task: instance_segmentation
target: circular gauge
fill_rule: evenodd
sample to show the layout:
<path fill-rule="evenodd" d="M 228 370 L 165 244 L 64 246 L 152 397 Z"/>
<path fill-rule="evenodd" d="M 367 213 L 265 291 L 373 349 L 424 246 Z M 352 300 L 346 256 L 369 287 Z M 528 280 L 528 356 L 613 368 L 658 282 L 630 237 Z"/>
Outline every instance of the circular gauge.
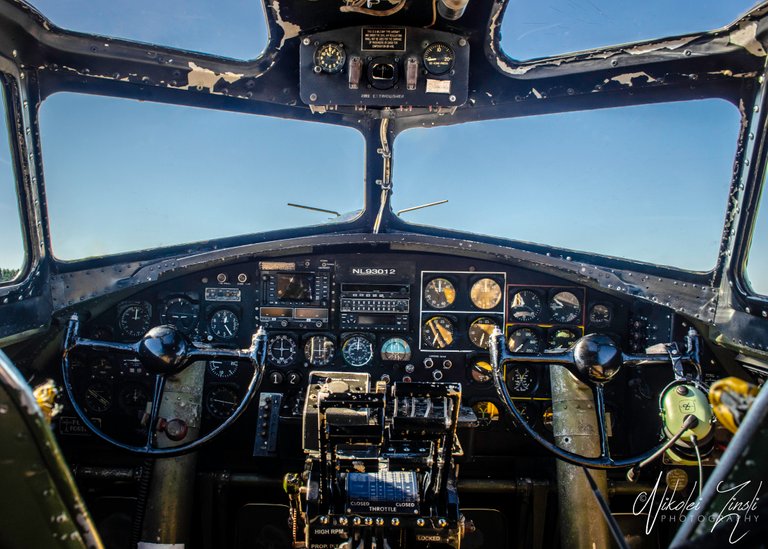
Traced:
<path fill-rule="evenodd" d="M 120 328 L 125 335 L 132 337 L 141 337 L 149 330 L 151 322 L 151 315 L 148 305 L 144 304 L 134 304 L 125 308 L 120 315 L 119 320 L 119 324 Z"/>
<path fill-rule="evenodd" d="M 510 316 L 517 322 L 523 322 L 528 323 L 538 321 L 542 310 L 542 301 L 538 294 L 530 290 L 523 290 L 516 293 L 513 297 L 510 303 Z"/>
<path fill-rule="evenodd" d="M 474 283 L 471 288 L 470 293 L 471 301 L 477 308 L 485 310 L 491 309 L 497 306 L 501 300 L 502 296 L 501 286 L 494 280 L 490 278 L 482 278 Z"/>
<path fill-rule="evenodd" d="M 219 339 L 226 340 L 233 339 L 237 334 L 239 327 L 239 321 L 237 315 L 232 311 L 228 309 L 219 309 L 211 315 L 209 323 L 210 332 Z"/>
<path fill-rule="evenodd" d="M 562 291 L 554 295 L 549 302 L 549 307 L 551 314 L 553 320 L 560 323 L 570 323 L 574 321 L 579 317 L 581 309 L 580 303 L 576 295 L 568 291 Z"/>
<path fill-rule="evenodd" d="M 534 416 L 533 408 L 531 404 L 520 402 L 516 402 L 515 405 L 516 408 L 525 421 L 530 424 Z"/>
<path fill-rule="evenodd" d="M 476 403 L 472 406 L 473 410 L 480 421 L 486 424 L 499 419 L 500 415 L 498 407 L 493 402 L 482 401 Z"/>
<path fill-rule="evenodd" d="M 441 42 L 437 42 L 429 45 L 425 50 L 423 56 L 424 66 L 429 73 L 435 75 L 442 75 L 447 73 L 453 68 L 455 59 L 455 52 L 447 45 Z"/>
<path fill-rule="evenodd" d="M 88 410 L 94 413 L 103 413 L 110 409 L 112 405 L 112 390 L 111 386 L 103 382 L 96 382 L 89 385 L 86 390 L 85 397 L 85 404 Z"/>
<path fill-rule="evenodd" d="M 269 338 L 267 346 L 267 358 L 273 365 L 280 366 L 286 366 L 292 364 L 295 360 L 297 353 L 297 343 L 293 338 L 287 335 L 277 335 Z"/>
<path fill-rule="evenodd" d="M 532 368 L 525 366 L 517 366 L 508 371 L 507 372 L 507 382 L 510 390 L 520 393 L 528 392 L 535 388 L 536 383 L 535 382 L 536 378 Z"/>
<path fill-rule="evenodd" d="M 550 330 L 548 342 L 548 349 L 553 350 L 565 350 L 571 347 L 571 345 L 580 337 L 572 329 L 558 328 Z"/>
<path fill-rule="evenodd" d="M 542 423 L 549 431 L 553 431 L 553 410 L 552 406 L 548 406 L 542 415 Z"/>
<path fill-rule="evenodd" d="M 349 338 L 342 344 L 342 357 L 347 364 L 354 367 L 362 367 L 370 363 L 373 358 L 374 350 L 373 345 L 370 340 L 362 336 L 357 335 Z"/>
<path fill-rule="evenodd" d="M 382 360 L 393 361 L 408 361 L 411 357 L 411 349 L 409 344 L 404 339 L 398 338 L 390 338 L 385 341 L 381 349 L 381 356 Z"/>
<path fill-rule="evenodd" d="M 112 339 L 112 330 L 105 326 L 96 326 L 90 333 L 90 338 L 98 340 L 106 340 L 108 341 Z"/>
<path fill-rule="evenodd" d="M 182 297 L 176 297 L 167 301 L 161 319 L 164 324 L 169 324 L 174 326 L 184 333 L 187 334 L 193 331 L 197 323 L 197 308 L 189 299 Z"/>
<path fill-rule="evenodd" d="M 148 390 L 142 385 L 133 383 L 124 386 L 120 391 L 118 395 L 118 403 L 123 410 L 128 413 L 134 414 L 145 413 L 149 397 Z"/>
<path fill-rule="evenodd" d="M 473 321 L 469 328 L 468 334 L 471 342 L 477 347 L 483 349 L 487 349 L 491 334 L 498 325 L 493 319 L 486 317 L 480 317 Z"/>
<path fill-rule="evenodd" d="M 218 385 L 211 388 L 206 397 L 206 408 L 211 415 L 216 418 L 222 420 L 228 418 L 234 411 L 238 405 L 239 401 L 237 394 L 231 387 L 224 385 Z"/>
<path fill-rule="evenodd" d="M 610 307 L 604 304 L 596 304 L 591 307 L 589 314 L 589 320 L 590 324 L 596 327 L 604 327 L 610 325 L 612 318 L 612 312 Z"/>
<path fill-rule="evenodd" d="M 470 373 L 472 380 L 478 383 L 483 384 L 489 383 L 492 379 L 492 366 L 487 360 L 481 359 L 477 359 L 472 362 Z"/>
<path fill-rule="evenodd" d="M 229 378 L 237 372 L 238 368 L 238 362 L 234 360 L 212 360 L 208 362 L 208 370 L 213 375 L 220 378 Z"/>
<path fill-rule="evenodd" d="M 89 364 L 90 371 L 93 378 L 112 378 L 114 375 L 114 367 L 111 361 L 107 357 L 102 357 Z"/>
<path fill-rule="evenodd" d="M 508 339 L 508 348 L 511 353 L 539 353 L 539 338 L 536 332 L 529 328 L 518 328 L 511 332 Z"/>
<path fill-rule="evenodd" d="M 434 278 L 425 287 L 424 297 L 427 303 L 432 307 L 436 309 L 443 309 L 453 304 L 456 297 L 456 292 L 455 288 L 451 282 L 444 278 Z"/>
<path fill-rule="evenodd" d="M 453 343 L 455 329 L 453 323 L 446 317 L 437 316 L 429 319 L 425 322 L 422 328 L 422 339 L 426 347 L 433 349 L 443 349 L 449 346 Z"/>
<path fill-rule="evenodd" d="M 304 353 L 307 360 L 312 366 L 326 366 L 332 361 L 335 351 L 335 347 L 334 343 L 329 337 L 320 335 L 313 336 L 306 341 L 304 347 Z"/>
<path fill-rule="evenodd" d="M 331 42 L 327 42 L 318 47 L 314 54 L 315 72 L 324 72 L 328 74 L 335 74 L 341 72 L 346 60 L 346 54 L 342 44 Z"/>

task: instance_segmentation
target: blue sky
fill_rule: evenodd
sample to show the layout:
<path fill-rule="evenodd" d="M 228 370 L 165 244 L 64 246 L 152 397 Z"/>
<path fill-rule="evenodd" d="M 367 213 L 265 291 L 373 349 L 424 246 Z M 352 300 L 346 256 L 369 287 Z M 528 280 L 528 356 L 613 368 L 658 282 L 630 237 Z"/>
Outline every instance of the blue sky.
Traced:
<path fill-rule="evenodd" d="M 737 130 L 737 113 L 732 106 L 717 101 L 550 116 L 461 127 L 407 132 L 395 143 L 395 209 L 447 197 L 449 204 L 406 215 L 414 222 L 437 224 L 522 239 L 699 268 L 711 268 L 719 237 Z M 363 142 L 355 130 L 102 98 L 56 95 L 42 107 L 44 157 L 56 254 L 69 258 L 325 221 L 328 216 L 286 208 L 288 200 L 347 212 L 362 206 Z M 724 26 L 755 3 L 749 0 L 648 0 L 640 3 L 609 0 L 512 0 L 502 27 L 502 46 L 510 56 L 522 59 Z M 261 4 L 244 0 L 148 1 L 36 0 L 32 3 L 59 26 L 245 59 L 257 56 L 267 42 Z M 22 260 L 7 165 L 7 146 L 0 143 L 0 228 L 9 237 L 0 239 L 0 265 L 18 265 Z M 499 159 L 484 174 L 472 170 L 490 146 Z M 468 147 L 464 163 L 452 163 L 458 143 Z M 103 206 L 107 199 L 120 203 L 120 215 Z M 655 242 L 675 243 L 661 248 Z"/>

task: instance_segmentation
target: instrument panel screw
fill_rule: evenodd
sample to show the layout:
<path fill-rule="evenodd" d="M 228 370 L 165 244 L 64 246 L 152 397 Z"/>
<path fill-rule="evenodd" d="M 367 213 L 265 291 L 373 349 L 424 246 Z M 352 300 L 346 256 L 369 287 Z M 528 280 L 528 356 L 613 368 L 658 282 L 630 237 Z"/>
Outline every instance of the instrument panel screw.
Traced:
<path fill-rule="evenodd" d="M 302 40 L 302 44 L 305 46 L 309 46 L 311 42 L 309 38 L 305 38 Z"/>
<path fill-rule="evenodd" d="M 312 93 L 309 98 L 310 98 L 310 101 L 314 101 L 313 102 L 317 100 L 317 95 L 314 93 Z"/>
<path fill-rule="evenodd" d="M 454 95 L 450 95 L 449 97 L 449 101 L 451 102 L 455 102 L 456 100 L 456 96 Z"/>
<path fill-rule="evenodd" d="M 458 42 L 459 46 L 463 47 L 467 45 L 467 40 L 464 38 L 460 38 Z"/>

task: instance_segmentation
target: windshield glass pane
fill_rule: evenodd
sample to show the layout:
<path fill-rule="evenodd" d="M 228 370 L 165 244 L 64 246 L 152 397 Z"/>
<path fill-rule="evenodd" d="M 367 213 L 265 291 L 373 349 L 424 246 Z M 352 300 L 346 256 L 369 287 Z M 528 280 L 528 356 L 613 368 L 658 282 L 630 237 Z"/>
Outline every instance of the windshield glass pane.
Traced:
<path fill-rule="evenodd" d="M 54 252 L 58 258 L 69 260 L 210 239 L 327 222 L 330 214 L 289 207 L 289 201 L 348 214 L 363 207 L 364 142 L 359 131 L 350 128 L 179 106 L 75 94 L 57 94 L 44 101 L 40 115 L 46 191 Z"/>
<path fill-rule="evenodd" d="M 251 59 L 257 57 L 267 44 L 266 23 L 261 0 L 230 0 L 215 2 L 200 0 L 108 0 L 95 2 L 91 0 L 29 0 L 30 3 L 57 26 L 70 30 L 161 45 L 240 59 Z"/>
<path fill-rule="evenodd" d="M 746 268 L 746 272 L 747 278 L 752 289 L 756 293 L 768 296 L 768 192 L 763 188 L 753 233 L 751 246 L 748 257 Z"/>
<path fill-rule="evenodd" d="M 618 44 L 712 30 L 729 24 L 752 7 L 758 4 L 759 0 L 647 0 L 640 2 L 609 0 L 577 0 L 565 2 L 561 0 L 510 0 L 501 25 L 501 47 L 511 58 L 523 60 L 556 55 Z"/>
<path fill-rule="evenodd" d="M 22 233 L 19 207 L 9 134 L 7 123 L 5 90 L 0 85 L 0 100 L 2 100 L 0 130 L 0 233 L 2 237 L 0 241 L 0 283 L 8 282 L 15 279 L 24 266 L 25 256 L 25 249 Z"/>
<path fill-rule="evenodd" d="M 659 104 L 549 115 L 407 131 L 397 138 L 394 149 L 394 192 L 392 202 L 395 211 L 444 199 L 449 203 L 402 214 L 406 221 L 609 255 L 701 271 L 713 269 L 718 254 L 740 122 L 738 109 L 721 99 L 681 103 Z"/>

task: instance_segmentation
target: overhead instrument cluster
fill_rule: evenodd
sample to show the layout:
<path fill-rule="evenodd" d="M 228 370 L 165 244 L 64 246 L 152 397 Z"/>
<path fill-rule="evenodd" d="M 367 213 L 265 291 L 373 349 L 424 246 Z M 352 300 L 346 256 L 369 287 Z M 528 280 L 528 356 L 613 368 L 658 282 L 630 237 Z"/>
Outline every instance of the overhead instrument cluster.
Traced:
<path fill-rule="evenodd" d="M 468 93 L 469 42 L 464 37 L 450 33 L 421 28 L 386 26 L 361 26 L 318 33 L 303 37 L 300 48 L 300 95 L 303 101 L 314 108 L 334 108 L 338 106 L 405 107 L 456 107 L 466 102 Z"/>

